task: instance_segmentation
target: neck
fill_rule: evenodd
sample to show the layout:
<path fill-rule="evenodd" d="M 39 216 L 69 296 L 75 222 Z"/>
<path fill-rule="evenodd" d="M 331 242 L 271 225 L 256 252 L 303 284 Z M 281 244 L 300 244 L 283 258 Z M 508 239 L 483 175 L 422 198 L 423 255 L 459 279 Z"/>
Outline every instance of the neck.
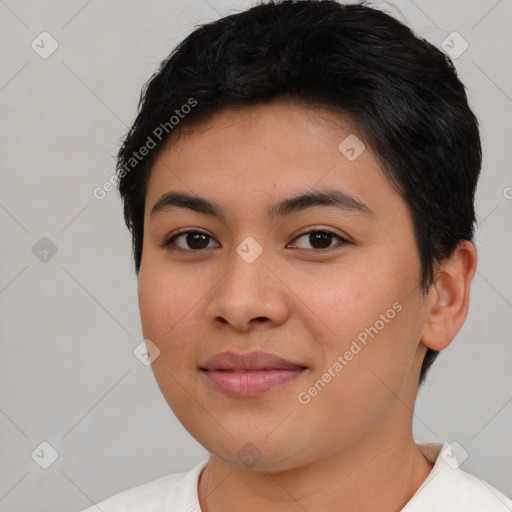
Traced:
<path fill-rule="evenodd" d="M 299 510 L 330 512 L 344 510 L 394 512 L 403 508 L 430 473 L 432 465 L 423 455 L 415 443 L 411 434 L 397 440 L 395 432 L 395 442 L 389 445 L 382 441 L 382 435 L 371 440 L 366 439 L 357 446 L 332 454 L 300 467 L 285 471 L 265 472 L 237 468 L 226 464 L 215 456 L 210 456 L 208 464 L 201 475 L 198 489 L 202 512 L 217 512 L 237 509 L 242 502 L 245 512 L 278 512 L 294 512 Z"/>

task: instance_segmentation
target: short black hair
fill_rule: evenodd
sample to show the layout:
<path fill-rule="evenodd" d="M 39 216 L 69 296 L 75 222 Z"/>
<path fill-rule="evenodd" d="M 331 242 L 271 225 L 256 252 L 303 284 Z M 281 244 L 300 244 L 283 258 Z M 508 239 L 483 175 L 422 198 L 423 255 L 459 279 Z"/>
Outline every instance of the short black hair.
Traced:
<path fill-rule="evenodd" d="M 365 142 L 373 151 L 388 179 L 410 208 L 421 266 L 421 285 L 425 293 L 433 283 L 435 264 L 449 256 L 462 240 L 473 241 L 475 217 L 474 197 L 482 160 L 478 121 L 469 106 L 464 88 L 449 57 L 393 17 L 362 2 L 344 5 L 334 0 L 270 0 L 198 27 L 172 51 L 142 89 L 136 120 L 129 130 L 119 151 L 116 169 L 119 189 L 124 205 L 124 217 L 132 236 L 135 271 L 139 272 L 142 253 L 145 197 L 150 171 L 161 147 L 184 126 L 191 126 L 226 107 L 255 105 L 276 100 L 295 100 L 311 106 L 348 114 L 356 120 Z M 420 385 L 439 352 L 427 348 L 419 379 Z"/>

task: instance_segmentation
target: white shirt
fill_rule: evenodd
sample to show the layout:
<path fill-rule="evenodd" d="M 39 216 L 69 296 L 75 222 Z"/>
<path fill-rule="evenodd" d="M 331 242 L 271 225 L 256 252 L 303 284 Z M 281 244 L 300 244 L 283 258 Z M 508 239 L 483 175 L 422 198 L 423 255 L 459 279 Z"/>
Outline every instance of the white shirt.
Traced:
<path fill-rule="evenodd" d="M 496 489 L 479 478 L 461 470 L 449 443 L 418 443 L 418 446 L 427 459 L 434 465 L 430 474 L 401 512 L 512 512 L 512 501 Z M 155 512 L 201 512 L 198 496 L 198 483 L 200 475 L 208 460 L 204 460 L 187 472 L 172 474 L 122 492 L 83 511 L 84 512 Z"/>

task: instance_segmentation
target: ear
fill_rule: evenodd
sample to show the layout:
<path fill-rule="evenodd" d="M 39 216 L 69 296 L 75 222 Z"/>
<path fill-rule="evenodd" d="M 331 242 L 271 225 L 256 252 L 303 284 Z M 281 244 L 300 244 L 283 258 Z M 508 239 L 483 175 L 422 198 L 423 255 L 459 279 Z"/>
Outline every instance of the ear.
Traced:
<path fill-rule="evenodd" d="M 436 270 L 434 283 L 431 287 L 427 301 L 428 307 L 426 322 L 421 337 L 421 341 L 426 347 L 436 350 L 442 350 L 450 344 L 462 326 L 466 318 L 469 306 L 470 286 L 476 270 L 477 254 L 474 245 L 468 241 L 462 241 L 453 252 L 451 256 L 442 262 Z"/>

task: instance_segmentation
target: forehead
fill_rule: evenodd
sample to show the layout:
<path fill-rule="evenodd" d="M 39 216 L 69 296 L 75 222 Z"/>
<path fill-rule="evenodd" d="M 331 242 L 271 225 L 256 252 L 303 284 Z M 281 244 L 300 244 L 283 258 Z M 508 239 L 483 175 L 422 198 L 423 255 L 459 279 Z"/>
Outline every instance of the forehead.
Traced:
<path fill-rule="evenodd" d="M 170 140 L 161 151 L 153 167 L 146 194 L 146 213 L 164 193 L 174 189 L 246 207 L 257 202 L 273 200 L 317 187 L 342 188 L 356 197 L 370 197 L 373 202 L 381 196 L 381 202 L 402 201 L 384 177 L 384 174 L 355 122 L 348 116 L 331 113 L 326 110 L 297 104 L 276 102 L 254 106 L 225 109 L 214 114 L 203 122 L 182 129 L 176 138 Z"/>
<path fill-rule="evenodd" d="M 189 125 L 185 122 L 179 127 L 178 136 L 169 140 L 167 147 L 179 150 L 186 146 L 199 142 L 203 144 L 211 143 L 214 145 L 221 142 L 228 144 L 225 148 L 230 150 L 241 149 L 241 145 L 250 142 L 262 148 L 261 142 L 265 142 L 265 149 L 269 152 L 279 149 L 285 153 L 293 143 L 307 140 L 318 145 L 323 145 L 325 149 L 338 149 L 338 143 L 352 133 L 362 140 L 363 136 L 354 117 L 340 110 L 335 111 L 323 106 L 314 106 L 290 99 L 280 99 L 269 102 L 253 105 L 227 107 L 211 114 L 205 119 Z M 307 149 L 296 147 L 297 151 Z"/>

